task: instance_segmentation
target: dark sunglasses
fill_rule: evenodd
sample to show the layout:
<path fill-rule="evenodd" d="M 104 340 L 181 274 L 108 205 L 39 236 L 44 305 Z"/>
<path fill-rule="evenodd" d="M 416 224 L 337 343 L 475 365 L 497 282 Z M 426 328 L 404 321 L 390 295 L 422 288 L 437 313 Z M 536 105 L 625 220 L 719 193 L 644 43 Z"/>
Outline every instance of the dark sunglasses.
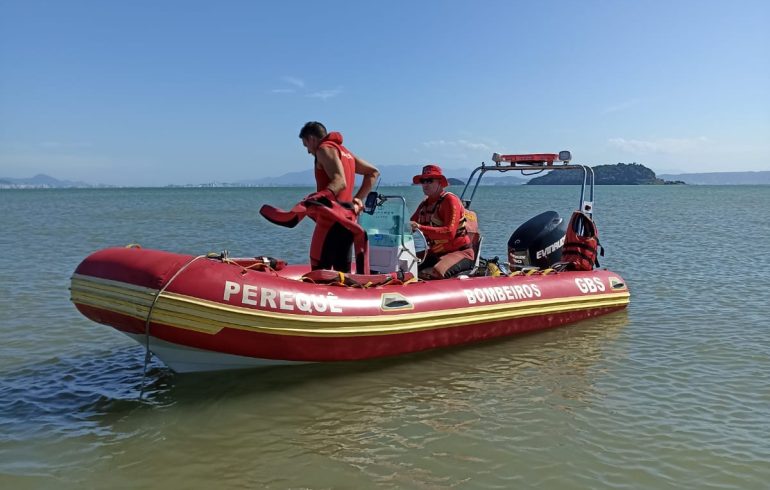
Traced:
<path fill-rule="evenodd" d="M 430 178 L 425 178 L 427 179 L 421 179 L 420 182 L 422 184 L 430 184 L 434 182 L 434 179 Z"/>

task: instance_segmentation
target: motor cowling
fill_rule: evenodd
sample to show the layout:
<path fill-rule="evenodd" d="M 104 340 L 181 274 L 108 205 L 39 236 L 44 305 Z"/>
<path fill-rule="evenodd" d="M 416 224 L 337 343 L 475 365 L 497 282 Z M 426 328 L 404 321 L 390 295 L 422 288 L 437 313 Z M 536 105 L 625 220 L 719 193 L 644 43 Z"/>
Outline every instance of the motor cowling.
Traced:
<path fill-rule="evenodd" d="M 533 267 L 544 269 L 560 261 L 567 228 L 567 223 L 554 211 L 547 211 L 530 219 L 517 228 L 508 240 L 508 260 L 511 268 L 518 269 Z"/>

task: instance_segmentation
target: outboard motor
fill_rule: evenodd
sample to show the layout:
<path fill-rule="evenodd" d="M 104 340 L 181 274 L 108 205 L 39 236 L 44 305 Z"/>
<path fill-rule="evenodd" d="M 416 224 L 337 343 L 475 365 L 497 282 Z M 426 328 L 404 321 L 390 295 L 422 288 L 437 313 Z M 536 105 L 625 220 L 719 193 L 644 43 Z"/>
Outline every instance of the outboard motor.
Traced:
<path fill-rule="evenodd" d="M 508 260 L 511 268 L 520 270 L 526 268 L 547 268 L 560 260 L 565 239 L 567 224 L 556 211 L 547 211 L 530 219 L 517 228 L 508 240 Z"/>

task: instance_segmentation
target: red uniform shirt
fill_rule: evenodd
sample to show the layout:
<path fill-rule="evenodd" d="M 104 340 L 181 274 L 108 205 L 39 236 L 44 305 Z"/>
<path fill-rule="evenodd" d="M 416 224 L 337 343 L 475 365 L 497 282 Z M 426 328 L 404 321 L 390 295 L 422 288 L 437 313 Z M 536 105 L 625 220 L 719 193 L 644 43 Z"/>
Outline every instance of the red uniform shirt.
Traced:
<path fill-rule="evenodd" d="M 421 225 L 420 229 L 424 234 L 428 242 L 430 252 L 439 255 L 462 249 L 470 246 L 470 240 L 465 229 L 464 207 L 459 197 L 449 192 L 443 192 L 437 199 L 425 198 L 410 219 Z"/>

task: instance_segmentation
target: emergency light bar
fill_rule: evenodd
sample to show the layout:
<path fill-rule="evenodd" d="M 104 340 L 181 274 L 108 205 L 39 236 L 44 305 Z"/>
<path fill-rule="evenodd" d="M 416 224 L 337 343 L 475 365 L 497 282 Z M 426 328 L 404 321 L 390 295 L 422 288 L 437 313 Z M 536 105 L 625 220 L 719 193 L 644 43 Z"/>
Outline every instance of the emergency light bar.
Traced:
<path fill-rule="evenodd" d="M 554 161 L 560 161 L 567 164 L 571 159 L 571 153 L 568 151 L 562 151 L 557 154 L 544 153 L 538 154 L 510 154 L 502 155 L 498 153 L 493 153 L 492 160 L 498 165 L 503 162 L 510 163 L 514 165 L 518 164 L 527 165 L 545 165 L 552 166 Z"/>

